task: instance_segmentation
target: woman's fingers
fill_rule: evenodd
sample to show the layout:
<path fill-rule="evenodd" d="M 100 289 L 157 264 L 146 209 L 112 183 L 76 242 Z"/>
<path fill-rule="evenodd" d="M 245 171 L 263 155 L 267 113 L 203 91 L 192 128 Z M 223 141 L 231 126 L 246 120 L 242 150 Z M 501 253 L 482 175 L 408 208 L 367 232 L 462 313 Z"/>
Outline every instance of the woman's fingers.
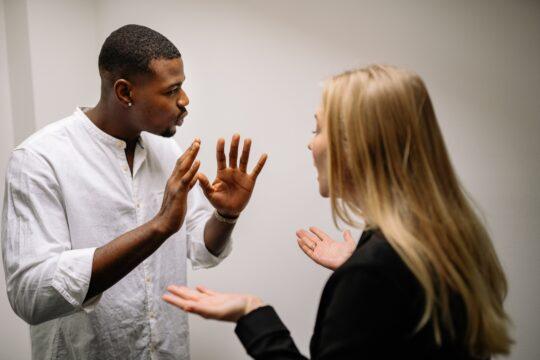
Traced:
<path fill-rule="evenodd" d="M 309 229 L 312 233 L 316 235 L 317 238 L 321 241 L 333 241 L 330 237 L 330 236 L 320 229 L 316 227 L 310 227 Z"/>
<path fill-rule="evenodd" d="M 302 238 L 300 239 L 305 239 L 312 249 L 313 248 L 315 247 L 320 240 L 317 236 L 313 235 L 306 231 L 302 229 L 296 232 L 297 237 Z"/>
<path fill-rule="evenodd" d="M 353 244 L 355 243 L 355 241 L 352 236 L 349 230 L 347 230 L 343 232 L 343 237 L 346 243 Z"/>
<path fill-rule="evenodd" d="M 198 305 L 196 301 L 183 299 L 181 297 L 170 294 L 163 294 L 162 299 L 171 304 L 178 307 L 187 312 L 194 313 L 202 315 L 202 309 Z"/>
<path fill-rule="evenodd" d="M 203 296 L 204 295 L 195 290 L 188 288 L 184 286 L 170 285 L 172 286 L 167 287 L 167 290 L 173 294 L 185 300 L 191 300 L 195 301 L 200 300 Z"/>
<path fill-rule="evenodd" d="M 205 286 L 200 285 L 195 288 L 200 292 L 204 294 L 211 295 L 217 295 L 217 292 L 211 290 L 205 287 Z"/>
<path fill-rule="evenodd" d="M 297 238 L 297 242 L 301 250 L 309 257 L 313 259 L 314 255 L 313 251 L 301 238 Z"/>

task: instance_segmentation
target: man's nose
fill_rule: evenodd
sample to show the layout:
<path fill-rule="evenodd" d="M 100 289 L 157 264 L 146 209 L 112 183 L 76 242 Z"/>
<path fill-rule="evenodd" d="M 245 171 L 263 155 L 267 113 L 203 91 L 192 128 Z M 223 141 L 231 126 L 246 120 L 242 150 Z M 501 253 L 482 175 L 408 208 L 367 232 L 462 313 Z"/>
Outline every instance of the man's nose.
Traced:
<path fill-rule="evenodd" d="M 189 104 L 189 99 L 187 95 L 184 91 L 182 91 L 179 98 L 178 103 L 180 106 L 185 107 Z"/>

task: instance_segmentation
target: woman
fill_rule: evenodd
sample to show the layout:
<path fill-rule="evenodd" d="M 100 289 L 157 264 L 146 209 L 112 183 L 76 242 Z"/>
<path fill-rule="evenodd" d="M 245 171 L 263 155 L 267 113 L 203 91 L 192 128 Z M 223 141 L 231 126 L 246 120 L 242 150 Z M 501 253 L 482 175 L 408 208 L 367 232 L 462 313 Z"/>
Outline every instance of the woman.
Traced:
<path fill-rule="evenodd" d="M 339 219 L 352 226 L 360 226 L 360 219 L 365 222 L 366 228 L 356 248 L 349 234 L 345 232 L 345 242 L 335 242 L 317 228 L 298 232 L 298 242 L 303 251 L 316 262 L 335 270 L 325 287 L 320 304 L 310 348 L 312 359 L 386 358 L 445 359 L 484 359 L 494 355 L 508 353 L 512 342 L 508 332 L 509 320 L 502 305 L 507 291 L 506 280 L 488 235 L 469 203 L 452 168 L 426 87 L 416 74 L 390 66 L 375 65 L 335 76 L 326 83 L 321 106 L 316 116 L 317 130 L 309 146 L 317 166 L 320 195 L 330 198 L 335 222 Z M 165 300 L 187 311 L 209 318 L 237 322 L 236 332 L 249 354 L 256 359 L 303 359 L 275 311 L 256 296 L 218 293 L 202 287 L 193 290 L 183 287 L 171 286 Z"/>

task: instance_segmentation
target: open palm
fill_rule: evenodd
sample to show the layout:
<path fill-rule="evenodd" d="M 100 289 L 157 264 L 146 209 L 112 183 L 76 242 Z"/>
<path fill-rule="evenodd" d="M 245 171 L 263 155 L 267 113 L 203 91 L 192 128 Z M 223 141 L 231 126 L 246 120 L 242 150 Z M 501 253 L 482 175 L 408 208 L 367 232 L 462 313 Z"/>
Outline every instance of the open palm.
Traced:
<path fill-rule="evenodd" d="M 201 173 L 198 174 L 199 181 L 204 192 L 209 201 L 220 214 L 230 217 L 235 217 L 239 215 L 243 209 L 247 206 L 255 185 L 257 177 L 263 168 L 267 158 L 266 154 L 262 155 L 251 173 L 247 173 L 247 167 L 250 153 L 251 143 L 251 139 L 245 139 L 239 164 L 237 164 L 240 136 L 236 133 L 232 138 L 229 155 L 229 166 L 227 167 L 224 149 L 225 145 L 224 139 L 219 139 L 217 145 L 216 153 L 217 161 L 217 174 L 215 179 L 211 184 L 205 175 Z"/>
<path fill-rule="evenodd" d="M 163 295 L 163 299 L 169 303 L 178 307 L 187 312 L 194 313 L 206 318 L 218 320 L 236 322 L 239 318 L 262 304 L 259 299 L 250 295 L 241 294 L 223 293 L 216 292 L 201 286 L 197 286 L 196 290 L 181 286 L 171 285 L 166 289 L 171 293 Z"/>
<path fill-rule="evenodd" d="M 311 227 L 309 232 L 302 229 L 296 232 L 298 244 L 305 254 L 318 264 L 319 264 L 329 269 L 334 270 L 340 266 L 351 256 L 355 249 L 356 244 L 348 230 L 343 233 L 344 241 L 340 242 L 334 240 L 321 230 L 315 227 Z"/>

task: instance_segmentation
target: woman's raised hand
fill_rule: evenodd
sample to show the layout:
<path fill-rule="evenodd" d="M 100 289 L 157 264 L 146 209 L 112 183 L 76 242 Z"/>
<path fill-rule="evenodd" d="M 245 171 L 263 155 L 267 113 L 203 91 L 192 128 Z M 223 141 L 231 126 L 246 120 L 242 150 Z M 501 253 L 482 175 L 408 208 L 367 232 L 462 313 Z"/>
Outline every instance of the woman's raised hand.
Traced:
<path fill-rule="evenodd" d="M 351 256 L 355 249 L 356 244 L 348 230 L 343 232 L 344 241 L 340 242 L 336 241 L 331 238 L 323 231 L 316 227 L 310 227 L 309 232 L 302 229 L 296 232 L 298 244 L 302 251 L 315 262 L 329 269 L 334 270 L 340 266 Z"/>

